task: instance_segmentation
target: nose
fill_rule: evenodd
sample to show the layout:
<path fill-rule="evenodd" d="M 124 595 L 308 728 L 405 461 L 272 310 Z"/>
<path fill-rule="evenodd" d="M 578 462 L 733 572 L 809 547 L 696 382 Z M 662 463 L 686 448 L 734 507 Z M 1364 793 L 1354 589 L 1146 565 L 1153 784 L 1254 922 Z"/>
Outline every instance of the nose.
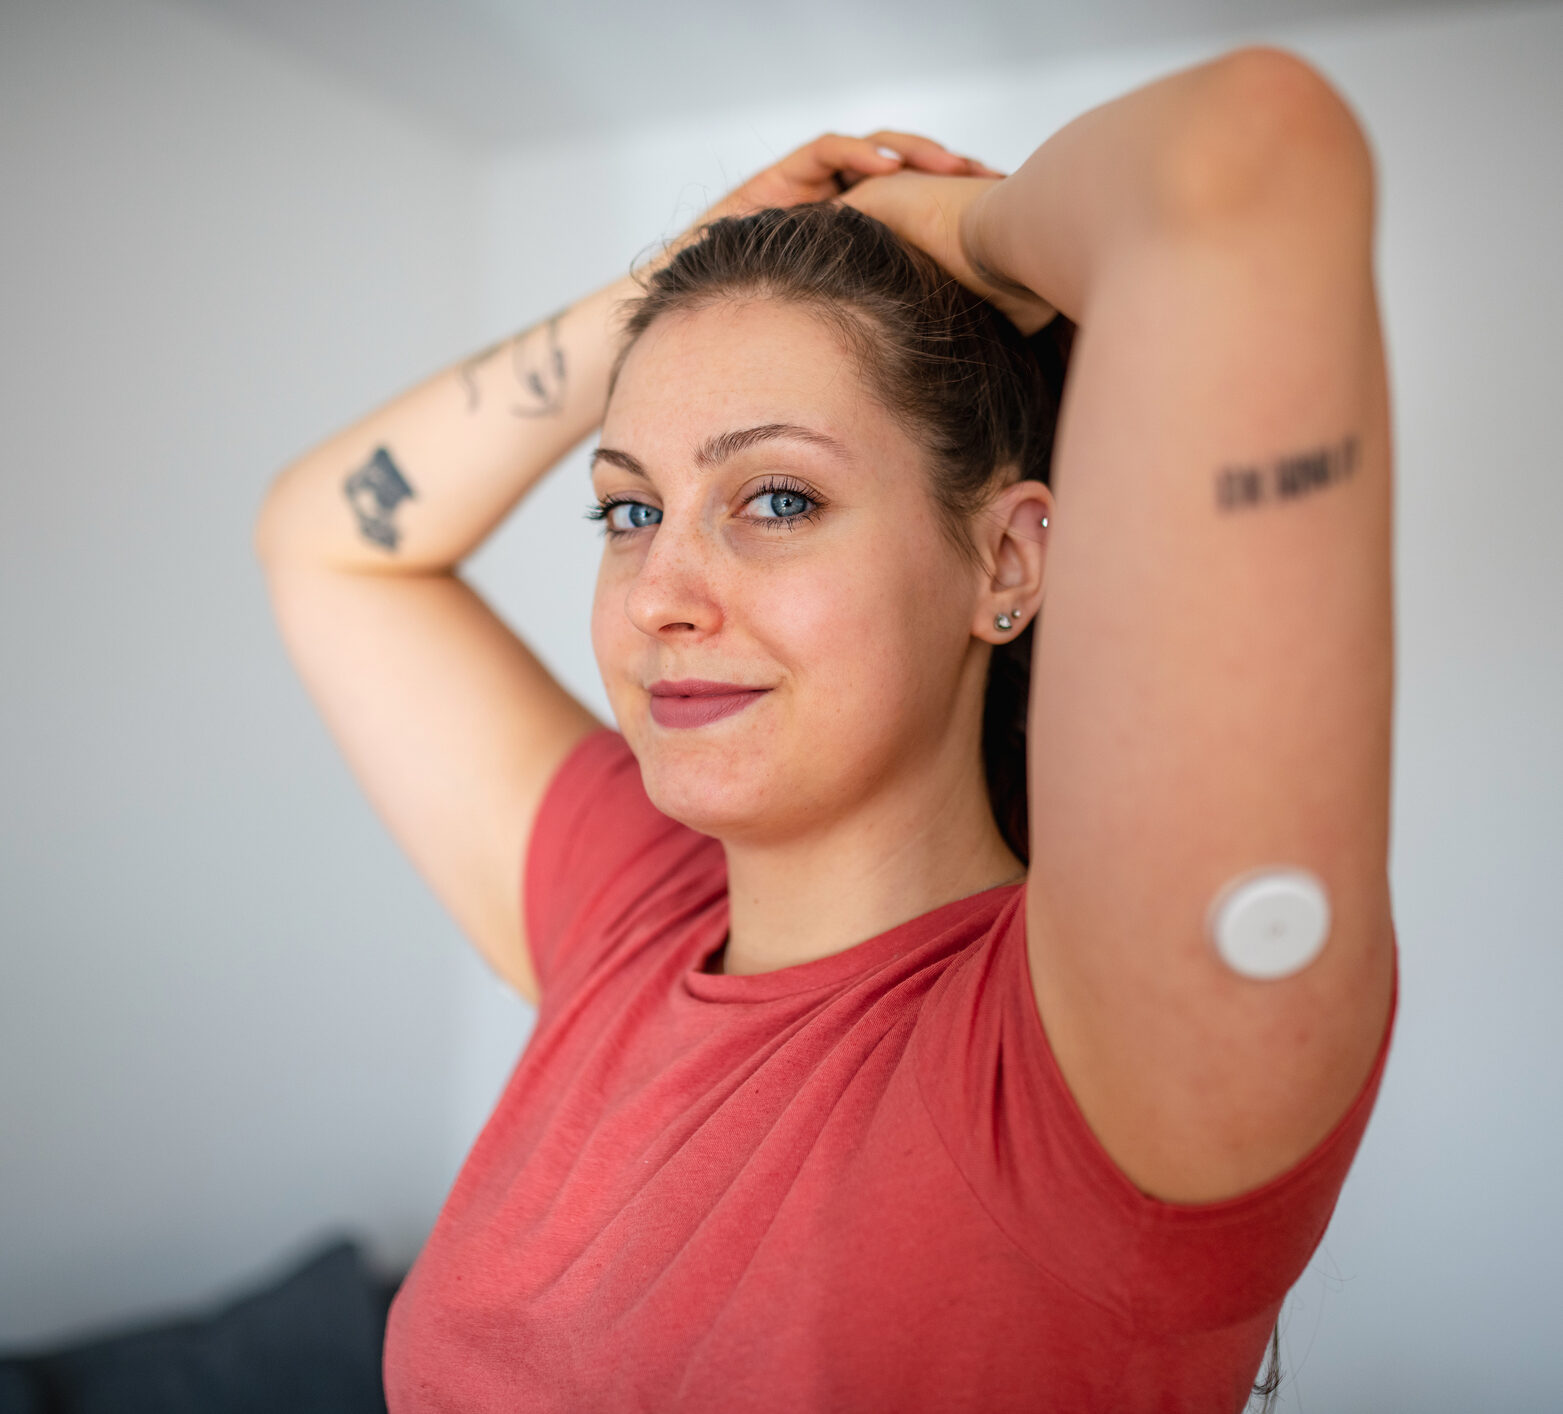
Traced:
<path fill-rule="evenodd" d="M 720 625 L 721 616 L 714 588 L 712 549 L 695 516 L 685 515 L 658 522 L 626 594 L 625 614 L 639 630 L 651 637 L 688 634 L 710 634 Z"/>

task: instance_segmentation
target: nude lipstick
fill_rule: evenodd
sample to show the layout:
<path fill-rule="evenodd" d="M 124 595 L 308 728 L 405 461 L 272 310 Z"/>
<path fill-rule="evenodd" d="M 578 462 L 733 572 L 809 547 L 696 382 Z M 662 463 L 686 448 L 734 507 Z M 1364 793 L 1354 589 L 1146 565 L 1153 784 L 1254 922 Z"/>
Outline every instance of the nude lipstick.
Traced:
<path fill-rule="evenodd" d="M 671 681 L 662 679 L 649 687 L 651 716 L 658 725 L 673 728 L 689 728 L 703 726 L 742 710 L 768 690 L 748 688 L 741 684 L 692 679 Z"/>

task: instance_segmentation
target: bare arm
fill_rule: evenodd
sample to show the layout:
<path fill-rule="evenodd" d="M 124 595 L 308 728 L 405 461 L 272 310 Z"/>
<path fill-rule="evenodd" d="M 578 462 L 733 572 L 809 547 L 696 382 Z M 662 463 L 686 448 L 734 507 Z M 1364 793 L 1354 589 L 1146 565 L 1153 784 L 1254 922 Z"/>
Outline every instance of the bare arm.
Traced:
<path fill-rule="evenodd" d="M 628 275 L 535 325 L 442 370 L 308 452 L 277 477 L 263 505 L 255 530 L 255 548 L 262 562 L 381 573 L 439 573 L 451 570 L 481 544 L 532 485 L 601 422 L 616 336 L 615 307 L 641 291 Z"/>
<path fill-rule="evenodd" d="M 1174 73 L 1082 114 L 1052 135 L 1007 180 L 962 183 L 972 190 L 954 216 L 961 252 L 996 285 L 1002 308 L 1006 290 L 1040 299 L 1081 324 L 1105 275 L 1145 246 L 1191 220 L 1209 228 L 1253 212 L 1268 199 L 1295 195 L 1299 185 L 1354 183 L 1358 201 L 1370 201 L 1372 179 L 1362 135 L 1352 116 L 1311 69 L 1284 51 L 1253 47 Z"/>
<path fill-rule="evenodd" d="M 536 326 L 445 369 L 306 454 L 280 474 L 263 506 L 254 534 L 279 630 L 301 679 L 377 814 L 494 972 L 536 1004 L 539 989 L 523 926 L 522 868 L 532 820 L 551 777 L 575 743 L 601 724 L 454 570 L 540 477 L 600 420 L 612 343 L 614 304 L 637 291 L 626 277 Z"/>
<path fill-rule="evenodd" d="M 1393 981 L 1393 934 L 1387 873 L 1393 692 L 1392 505 L 1388 384 L 1373 275 L 1374 192 L 1371 152 L 1348 108 L 1316 72 L 1285 52 L 1254 48 L 1170 77 L 1077 119 L 971 207 L 970 241 L 981 262 L 1063 310 L 1079 323 L 1055 452 L 1045 600 L 1036 630 L 1031 705 L 1029 947 L 1039 1009 L 1065 1077 L 1102 1144 L 1142 1190 L 1178 1202 L 1217 1200 L 1249 1190 L 1283 1172 L 1323 1139 L 1359 1092 L 1382 1041 Z M 1234 877 L 1272 866 L 1307 870 L 1321 883 L 1332 911 L 1323 952 L 1298 972 L 1264 981 L 1228 969 L 1207 936 L 1207 907 Z"/>
<path fill-rule="evenodd" d="M 1185 1203 L 1234 1196 L 1282 1172 L 1328 1133 L 1362 1085 L 1382 1039 L 1394 973 L 1387 871 L 1393 678 L 1391 459 L 1387 379 L 1372 268 L 1374 201 L 1371 153 L 1351 113 L 1319 75 L 1285 51 L 1254 47 L 1168 76 L 1085 113 L 1055 133 L 1003 181 L 895 175 L 862 184 L 841 198 L 889 221 L 1029 333 L 1059 309 L 1077 324 L 1053 460 L 1051 526 L 1019 525 L 1016 556 L 1034 567 L 1039 598 L 1030 704 L 1028 945 L 1041 1020 L 1083 1114 L 1119 1167 L 1147 1193 Z M 1297 974 L 1262 982 L 1225 968 L 1206 933 L 1206 907 L 1235 876 L 1269 865 L 1307 869 L 1321 881 L 1333 912 L 1324 953 Z"/>

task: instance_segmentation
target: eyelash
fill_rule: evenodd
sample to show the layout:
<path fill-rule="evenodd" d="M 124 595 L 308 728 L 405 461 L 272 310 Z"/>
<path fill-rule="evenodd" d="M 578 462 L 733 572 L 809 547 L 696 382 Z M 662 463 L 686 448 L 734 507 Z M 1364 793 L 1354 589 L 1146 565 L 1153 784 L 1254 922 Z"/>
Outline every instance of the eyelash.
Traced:
<path fill-rule="evenodd" d="M 798 496 L 811 503 L 813 508 L 797 515 L 784 517 L 773 516 L 756 518 L 753 523 L 767 527 L 785 527 L 791 531 L 800 522 L 811 522 L 817 519 L 826 503 L 805 485 L 784 477 L 769 478 L 746 499 L 744 504 L 771 494 L 785 493 Z M 613 508 L 619 505 L 645 505 L 632 497 L 611 495 L 598 501 L 584 512 L 588 519 L 604 522 L 603 533 L 611 539 L 636 533 L 634 529 L 624 531 L 607 524 L 607 519 Z"/>

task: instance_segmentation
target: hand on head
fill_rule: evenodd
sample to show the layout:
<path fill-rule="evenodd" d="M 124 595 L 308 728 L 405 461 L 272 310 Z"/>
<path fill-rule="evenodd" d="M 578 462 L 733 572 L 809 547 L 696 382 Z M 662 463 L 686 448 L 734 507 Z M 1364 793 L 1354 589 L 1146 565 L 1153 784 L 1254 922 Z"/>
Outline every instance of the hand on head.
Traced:
<path fill-rule="evenodd" d="M 1002 176 L 974 158 L 958 156 L 928 137 L 882 129 L 861 138 L 829 132 L 799 147 L 743 183 L 703 213 L 694 226 L 725 216 L 771 207 L 784 207 L 833 198 L 867 178 L 905 171 L 921 171 L 952 176 Z"/>
<path fill-rule="evenodd" d="M 850 204 L 884 222 L 905 240 L 927 252 L 959 282 L 995 305 L 1025 335 L 1037 331 L 1054 316 L 1055 310 L 1026 289 L 1000 282 L 979 268 L 962 238 L 962 212 L 1005 176 L 976 159 L 955 154 L 931 138 L 892 130 L 879 130 L 860 138 L 830 132 L 800 147 L 752 177 L 708 209 L 675 244 L 675 248 L 694 238 L 702 225 L 713 220 L 763 209 L 830 200 Z"/>

